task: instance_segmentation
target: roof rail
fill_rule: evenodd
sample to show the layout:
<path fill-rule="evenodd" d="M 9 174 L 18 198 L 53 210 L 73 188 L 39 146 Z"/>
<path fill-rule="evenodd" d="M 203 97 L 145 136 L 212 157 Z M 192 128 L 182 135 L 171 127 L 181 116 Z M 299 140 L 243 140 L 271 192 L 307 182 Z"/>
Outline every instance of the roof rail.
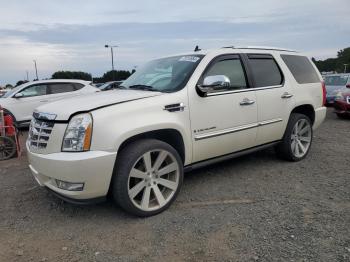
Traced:
<path fill-rule="evenodd" d="M 282 51 L 293 52 L 297 52 L 296 50 L 281 48 L 276 47 L 262 46 L 229 46 L 225 47 L 222 48 L 226 48 L 241 49 L 249 49 L 266 50 L 271 50 Z"/>

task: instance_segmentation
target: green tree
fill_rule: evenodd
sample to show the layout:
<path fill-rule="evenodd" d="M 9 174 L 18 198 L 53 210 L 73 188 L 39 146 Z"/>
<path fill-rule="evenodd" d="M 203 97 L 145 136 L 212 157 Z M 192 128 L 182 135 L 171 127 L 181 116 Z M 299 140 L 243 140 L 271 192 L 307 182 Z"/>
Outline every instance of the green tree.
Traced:
<path fill-rule="evenodd" d="M 6 84 L 5 87 L 6 89 L 10 89 L 15 88 L 10 84 Z"/>
<path fill-rule="evenodd" d="M 77 71 L 57 71 L 59 72 L 55 72 L 52 76 L 52 79 L 75 79 L 86 80 L 88 81 L 92 79 L 92 78 L 91 74 L 85 72 Z"/>
<path fill-rule="evenodd" d="M 345 68 L 344 64 L 348 64 L 347 68 L 347 72 L 350 72 L 350 47 L 348 47 L 337 52 L 337 58 L 330 58 L 323 60 L 314 60 L 315 63 L 318 68 L 320 72 L 334 71 L 339 73 L 343 73 Z"/>
<path fill-rule="evenodd" d="M 27 80 L 21 80 L 17 82 L 15 86 L 17 87 L 18 86 L 28 82 Z"/>

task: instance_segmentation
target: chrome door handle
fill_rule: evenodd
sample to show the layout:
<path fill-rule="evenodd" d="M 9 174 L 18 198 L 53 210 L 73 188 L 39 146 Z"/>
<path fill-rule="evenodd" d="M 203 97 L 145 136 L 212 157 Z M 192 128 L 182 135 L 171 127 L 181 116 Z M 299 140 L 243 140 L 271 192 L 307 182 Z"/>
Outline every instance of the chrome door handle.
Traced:
<path fill-rule="evenodd" d="M 286 92 L 282 94 L 281 98 L 283 98 L 284 99 L 293 97 L 293 95 L 287 92 Z"/>
<path fill-rule="evenodd" d="M 244 98 L 240 103 L 241 106 L 251 105 L 255 103 L 256 102 L 247 98 Z"/>

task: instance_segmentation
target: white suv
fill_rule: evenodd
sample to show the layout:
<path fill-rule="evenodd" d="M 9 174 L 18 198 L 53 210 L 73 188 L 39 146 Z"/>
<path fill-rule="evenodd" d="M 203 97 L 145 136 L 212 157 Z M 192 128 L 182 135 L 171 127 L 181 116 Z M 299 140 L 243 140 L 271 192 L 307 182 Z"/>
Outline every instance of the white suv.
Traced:
<path fill-rule="evenodd" d="M 274 145 L 278 156 L 291 161 L 299 161 L 307 155 L 310 149 L 313 131 L 321 124 L 326 115 L 325 100 L 325 90 L 321 76 L 312 62 L 304 55 L 293 51 L 264 48 L 237 48 L 231 47 L 208 51 L 203 51 L 157 59 L 140 68 L 116 90 L 55 102 L 38 108 L 34 114 L 27 145 L 30 168 L 38 183 L 68 202 L 79 203 L 99 202 L 110 192 L 117 203 L 128 212 L 140 216 L 150 216 L 165 210 L 175 199 L 182 185 L 184 172 L 216 162 L 245 154 Z"/>
<path fill-rule="evenodd" d="M 5 94 L 4 96 L 0 97 L 0 106 L 2 106 L 7 113 L 11 115 L 19 126 L 28 126 L 32 117 L 34 109 L 41 105 L 57 100 L 82 94 L 93 93 L 101 90 L 92 86 L 91 86 L 89 81 L 77 80 L 67 79 L 69 80 L 61 79 L 56 79 L 54 80 L 44 80 L 26 83 L 15 88 Z"/>

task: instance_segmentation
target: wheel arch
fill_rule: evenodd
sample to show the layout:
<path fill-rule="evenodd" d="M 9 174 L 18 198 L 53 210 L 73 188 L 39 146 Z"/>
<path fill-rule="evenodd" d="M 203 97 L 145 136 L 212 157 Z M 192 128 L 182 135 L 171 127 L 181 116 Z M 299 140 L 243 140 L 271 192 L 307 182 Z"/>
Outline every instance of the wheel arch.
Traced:
<path fill-rule="evenodd" d="M 117 158 L 119 154 L 128 144 L 141 139 L 156 139 L 164 142 L 167 143 L 173 147 L 179 154 L 184 164 L 185 162 L 186 156 L 184 139 L 182 135 L 179 130 L 173 129 L 159 129 L 155 130 L 149 131 L 134 135 L 124 140 L 120 145 L 117 151 Z"/>
<path fill-rule="evenodd" d="M 310 104 L 302 104 L 304 105 L 299 105 L 294 108 L 291 112 L 292 113 L 290 114 L 295 113 L 303 114 L 309 117 L 313 126 L 314 122 L 315 122 L 315 111 L 314 107 Z"/>

